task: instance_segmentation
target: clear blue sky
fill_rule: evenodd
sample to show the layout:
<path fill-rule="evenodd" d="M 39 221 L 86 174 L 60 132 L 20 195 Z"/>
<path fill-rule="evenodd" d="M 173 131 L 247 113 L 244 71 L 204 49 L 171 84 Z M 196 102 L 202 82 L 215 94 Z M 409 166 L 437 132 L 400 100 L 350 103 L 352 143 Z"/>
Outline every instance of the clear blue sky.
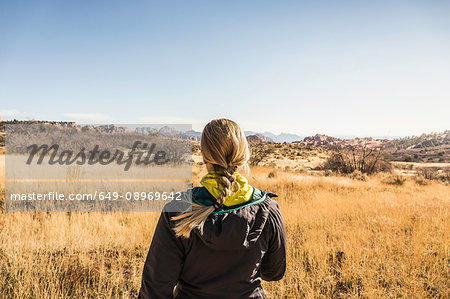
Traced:
<path fill-rule="evenodd" d="M 226 117 L 236 120 L 246 130 L 298 133 L 302 135 L 321 133 L 334 135 L 381 136 L 409 135 L 450 129 L 450 1 L 157 1 L 0 1 L 0 116 L 4 118 L 59 120 L 74 120 L 79 122 L 138 123 L 191 123 L 198 131 L 211 118 Z"/>

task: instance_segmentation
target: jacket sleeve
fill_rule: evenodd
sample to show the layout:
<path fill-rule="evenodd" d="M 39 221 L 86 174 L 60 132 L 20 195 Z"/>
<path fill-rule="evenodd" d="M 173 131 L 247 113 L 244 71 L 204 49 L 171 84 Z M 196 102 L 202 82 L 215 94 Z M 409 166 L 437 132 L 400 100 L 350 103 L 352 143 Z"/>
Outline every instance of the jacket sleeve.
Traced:
<path fill-rule="evenodd" d="M 162 212 L 156 227 L 150 248 L 144 265 L 141 288 L 139 294 L 139 299 L 150 298 L 154 299 L 159 298 L 173 298 L 173 290 L 178 281 L 184 260 L 184 248 L 180 239 L 176 237 L 170 225 L 170 214 L 166 212 Z"/>
<path fill-rule="evenodd" d="M 268 232 L 268 249 L 263 257 L 261 267 L 261 276 L 263 280 L 270 281 L 276 281 L 281 279 L 284 275 L 286 268 L 286 232 L 284 222 L 278 205 L 274 200 L 270 208 L 269 216 L 267 226 Z"/>

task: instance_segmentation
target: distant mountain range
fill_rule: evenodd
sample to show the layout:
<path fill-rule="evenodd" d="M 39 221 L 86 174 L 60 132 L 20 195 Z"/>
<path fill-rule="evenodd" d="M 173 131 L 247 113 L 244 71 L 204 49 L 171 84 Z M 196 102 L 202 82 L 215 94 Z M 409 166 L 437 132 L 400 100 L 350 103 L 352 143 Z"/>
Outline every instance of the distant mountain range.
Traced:
<path fill-rule="evenodd" d="M 300 141 L 304 138 L 300 136 L 295 134 L 287 133 L 281 133 L 277 135 L 271 132 L 267 132 L 267 131 L 262 133 L 251 131 L 246 131 L 244 132 L 246 136 L 256 135 L 260 135 L 266 137 L 268 140 L 279 143 L 288 142 L 288 143 L 296 141 Z"/>
<path fill-rule="evenodd" d="M 341 147 L 365 145 L 370 147 L 383 145 L 394 148 L 401 149 L 409 149 L 442 146 L 450 146 L 450 130 L 440 133 L 423 134 L 419 136 L 415 136 L 391 139 L 383 138 L 366 137 L 362 138 L 356 137 L 350 138 L 350 136 L 344 137 L 334 137 L 322 134 L 317 134 L 313 136 L 302 137 L 296 134 L 286 133 L 276 134 L 266 131 L 262 133 L 251 131 L 245 131 L 248 140 L 254 142 L 272 142 L 281 143 L 286 142 L 306 146 L 327 148 L 332 147 Z M 141 133 L 159 135 L 159 136 L 176 137 L 196 141 L 200 141 L 202 133 L 194 130 L 185 131 L 181 131 L 171 127 L 164 126 L 159 128 L 147 127 L 135 127 L 132 131 Z M 0 118 L 0 131 L 3 131 L 5 124 L 11 123 L 34 124 L 50 124 L 58 126 L 72 127 L 85 130 L 91 130 L 96 129 L 91 125 L 81 126 L 73 122 L 37 121 L 22 121 L 18 120 L 6 121 Z M 99 125 L 96 130 L 100 130 L 106 133 L 111 133 L 128 131 L 129 128 L 110 124 L 112 125 Z"/>

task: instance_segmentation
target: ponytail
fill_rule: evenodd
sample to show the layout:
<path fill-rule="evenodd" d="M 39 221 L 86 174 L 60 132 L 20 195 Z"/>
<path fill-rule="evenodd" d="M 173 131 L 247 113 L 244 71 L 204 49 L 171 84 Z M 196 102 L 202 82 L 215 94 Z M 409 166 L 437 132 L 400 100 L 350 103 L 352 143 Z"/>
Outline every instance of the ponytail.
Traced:
<path fill-rule="evenodd" d="M 189 238 L 192 230 L 197 228 L 202 235 L 204 224 L 207 218 L 215 209 L 215 205 L 208 206 L 192 203 L 192 212 L 186 212 L 180 215 L 172 217 L 171 219 L 177 222 L 174 228 L 175 233 L 177 237 Z M 221 192 L 216 200 L 219 205 L 222 205 L 227 197 L 238 191 L 239 185 L 234 174 L 237 168 L 236 166 L 231 166 L 227 168 L 224 168 L 218 165 L 214 165 L 214 167 L 219 174 L 219 181 L 223 187 Z"/>
<path fill-rule="evenodd" d="M 222 187 L 221 191 L 213 206 L 206 206 L 195 203 L 192 203 L 192 210 L 170 218 L 177 222 L 174 228 L 175 233 L 177 237 L 182 237 L 189 238 L 192 230 L 197 228 L 203 235 L 203 227 L 208 216 L 214 211 L 217 206 L 221 207 L 227 198 L 239 190 L 239 185 L 234 174 L 237 167 L 246 166 L 250 156 L 247 140 L 244 133 L 237 123 L 228 119 L 217 119 L 209 122 L 203 130 L 201 138 L 201 150 L 204 161 L 213 165 L 215 171 L 219 174 L 218 181 Z"/>

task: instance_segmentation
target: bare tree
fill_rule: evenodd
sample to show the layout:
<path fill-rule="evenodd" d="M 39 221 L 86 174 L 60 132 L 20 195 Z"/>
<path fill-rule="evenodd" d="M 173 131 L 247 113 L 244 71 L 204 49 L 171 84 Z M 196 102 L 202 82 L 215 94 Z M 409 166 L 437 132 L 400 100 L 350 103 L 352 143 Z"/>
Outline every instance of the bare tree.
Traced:
<path fill-rule="evenodd" d="M 322 169 L 327 169 L 341 173 L 351 173 L 356 170 L 366 174 L 371 174 L 382 171 L 387 171 L 391 169 L 390 162 L 384 157 L 383 148 L 370 148 L 365 145 L 360 148 L 353 147 L 349 148 L 337 148 L 333 149 L 333 152 L 324 164 Z"/>
<path fill-rule="evenodd" d="M 249 161 L 249 165 L 252 166 L 257 166 L 267 157 L 273 152 L 270 147 L 270 144 L 262 142 L 257 142 L 253 143 L 250 143 L 251 156 Z"/>

